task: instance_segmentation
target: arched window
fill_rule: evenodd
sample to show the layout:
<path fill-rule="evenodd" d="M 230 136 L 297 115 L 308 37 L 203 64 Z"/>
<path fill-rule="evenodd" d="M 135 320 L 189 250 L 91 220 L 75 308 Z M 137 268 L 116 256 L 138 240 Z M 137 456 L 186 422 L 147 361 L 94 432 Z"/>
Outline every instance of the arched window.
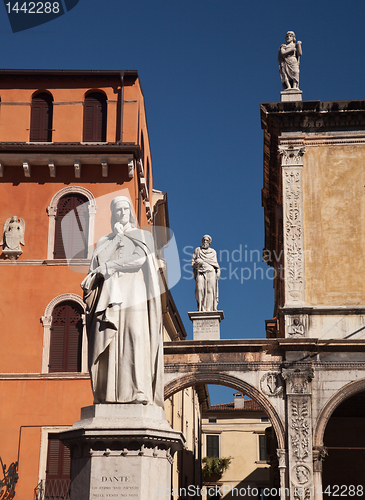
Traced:
<path fill-rule="evenodd" d="M 47 260 L 65 258 L 91 258 L 94 242 L 94 223 L 97 206 L 95 199 L 91 192 L 85 188 L 80 186 L 68 186 L 57 192 L 53 197 L 47 209 L 49 221 Z M 61 234 L 67 228 L 68 233 L 73 235 L 73 244 L 68 236 Z M 76 253 L 70 257 L 73 250 L 69 251 L 71 243 L 76 249 Z M 62 223 L 63 217 L 71 212 L 71 216 Z M 67 202 L 67 197 L 72 194 L 73 200 Z M 78 200 L 82 203 L 87 202 L 84 206 L 79 204 Z M 65 250 L 63 239 L 65 239 L 66 245 Z"/>
<path fill-rule="evenodd" d="M 37 93 L 32 99 L 31 112 L 30 137 L 30 142 L 52 142 L 52 133 L 53 111 L 53 98 L 51 94 L 45 93 Z"/>
<path fill-rule="evenodd" d="M 52 317 L 50 341 L 49 368 L 49 372 L 81 372 L 81 357 L 82 347 L 83 325 L 82 317 L 83 313 L 83 309 L 80 305 L 73 301 L 65 301 L 55 306 L 53 310 Z"/>
<path fill-rule="evenodd" d="M 77 193 L 70 193 L 60 198 L 57 205 L 57 211 L 55 221 L 54 256 L 55 259 L 64 259 L 87 258 L 88 254 L 88 240 L 89 218 L 87 198 L 81 194 Z"/>
<path fill-rule="evenodd" d="M 86 95 L 84 103 L 84 115 L 83 142 L 106 142 L 107 107 L 106 96 L 103 92 L 92 92 Z"/>
<path fill-rule="evenodd" d="M 43 340 L 42 373 L 44 374 L 54 372 L 81 372 L 78 377 L 88 377 L 87 360 L 87 339 L 85 323 L 85 305 L 81 297 L 72 293 L 66 293 L 53 298 L 47 306 L 44 315 L 41 319 L 44 330 Z"/>

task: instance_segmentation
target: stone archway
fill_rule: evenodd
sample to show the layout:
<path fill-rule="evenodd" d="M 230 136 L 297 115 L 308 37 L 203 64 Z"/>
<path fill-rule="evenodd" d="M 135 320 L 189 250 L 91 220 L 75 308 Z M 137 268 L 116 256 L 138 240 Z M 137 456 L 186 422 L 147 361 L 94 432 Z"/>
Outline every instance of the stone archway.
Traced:
<path fill-rule="evenodd" d="M 343 387 L 331 397 L 323 407 L 319 414 L 314 427 L 313 438 L 313 445 L 314 449 L 319 449 L 323 447 L 323 439 L 326 427 L 331 416 L 335 409 L 343 402 L 350 397 L 359 392 L 365 391 L 365 379 L 361 379 L 349 383 Z"/>
<path fill-rule="evenodd" d="M 220 372 L 212 372 L 210 373 L 190 373 L 173 380 L 165 385 L 165 399 L 182 390 L 190 386 L 201 384 L 215 384 L 229 386 L 236 390 L 244 393 L 253 398 L 262 407 L 269 417 L 277 438 L 279 449 L 285 449 L 285 428 L 281 419 L 275 408 L 264 394 L 252 385 L 234 376 Z"/>
<path fill-rule="evenodd" d="M 351 485 L 355 485 L 357 479 L 362 473 L 362 464 L 365 458 L 365 441 L 362 437 L 363 424 L 365 415 L 363 409 L 365 389 L 365 379 L 361 379 L 346 384 L 329 399 L 320 411 L 313 430 L 313 436 L 314 478 L 316 490 L 323 491 L 335 483 L 342 486 L 341 493 Z"/>

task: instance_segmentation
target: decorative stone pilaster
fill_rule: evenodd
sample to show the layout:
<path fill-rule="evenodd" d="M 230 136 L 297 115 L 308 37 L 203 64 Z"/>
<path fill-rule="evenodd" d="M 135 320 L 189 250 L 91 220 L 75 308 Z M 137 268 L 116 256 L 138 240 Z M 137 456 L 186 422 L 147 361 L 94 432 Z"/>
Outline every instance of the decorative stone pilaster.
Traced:
<path fill-rule="evenodd" d="M 303 217 L 302 171 L 303 163 L 303 157 L 305 150 L 305 146 L 287 146 L 281 145 L 278 150 L 282 157 L 283 211 L 284 256 L 285 276 L 285 305 L 297 305 L 304 304 L 305 300 L 304 254 Z"/>
<path fill-rule="evenodd" d="M 310 383 L 314 375 L 312 369 L 293 368 L 289 369 L 283 369 L 282 375 L 286 383 L 286 390 L 288 446 L 289 458 L 289 487 L 291 500 L 308 500 L 313 494 L 313 473 L 312 440 L 311 405 L 311 390 Z"/>

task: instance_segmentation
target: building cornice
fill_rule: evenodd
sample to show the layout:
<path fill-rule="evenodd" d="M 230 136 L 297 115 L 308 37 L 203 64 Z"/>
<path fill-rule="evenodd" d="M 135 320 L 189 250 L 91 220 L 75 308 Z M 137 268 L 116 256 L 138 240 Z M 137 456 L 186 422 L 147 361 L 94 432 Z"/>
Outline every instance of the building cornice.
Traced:
<path fill-rule="evenodd" d="M 343 128 L 348 130 L 354 127 L 358 130 L 365 127 L 365 100 L 359 100 L 355 101 L 306 101 L 261 103 L 261 121 L 263 129 L 298 130 L 310 131 L 319 130 L 326 130 Z"/>

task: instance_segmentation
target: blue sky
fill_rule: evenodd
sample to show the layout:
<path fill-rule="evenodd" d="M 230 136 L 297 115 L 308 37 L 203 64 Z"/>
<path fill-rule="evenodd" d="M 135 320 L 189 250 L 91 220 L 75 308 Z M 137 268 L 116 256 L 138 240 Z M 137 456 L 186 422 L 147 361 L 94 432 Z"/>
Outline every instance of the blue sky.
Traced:
<path fill-rule="evenodd" d="M 263 135 L 260 124 L 260 102 L 280 101 L 281 85 L 277 62 L 278 47 L 285 41 L 285 33 L 291 29 L 304 44 L 300 68 L 300 85 L 304 100 L 353 100 L 365 98 L 365 39 L 363 33 L 365 1 L 349 0 L 346 4 L 337 0 L 306 1 L 300 2 L 261 0 L 249 1 L 241 0 L 80 0 L 78 5 L 67 14 L 45 25 L 13 34 L 4 7 L 0 7 L 1 68 L 24 69 L 138 69 L 145 95 L 154 175 L 154 187 L 168 193 L 170 225 L 175 235 L 181 259 L 191 260 L 188 253 L 201 242 L 201 237 L 208 232 L 213 238 L 212 247 L 218 251 L 227 250 L 231 260 L 231 270 L 226 258 L 220 264 L 228 270 L 222 272 L 219 307 L 226 314 L 221 326 L 221 338 L 265 338 L 265 319 L 271 318 L 273 311 L 272 281 L 265 275 L 269 268 L 254 255 L 254 262 L 250 262 L 250 251 L 262 251 L 264 243 L 264 224 L 261 194 L 263 171 Z M 192 326 L 186 312 L 195 309 L 194 282 L 183 269 L 181 281 L 171 290 L 191 340 Z M 214 391 L 213 402 L 228 401 L 232 399 L 232 389 L 225 392 Z M 239 261 L 242 247 L 242 262 L 232 262 L 232 256 Z M 254 280 L 254 264 L 258 269 Z M 240 279 L 241 267 L 245 279 Z M 248 263 L 244 251 L 248 250 Z"/>

